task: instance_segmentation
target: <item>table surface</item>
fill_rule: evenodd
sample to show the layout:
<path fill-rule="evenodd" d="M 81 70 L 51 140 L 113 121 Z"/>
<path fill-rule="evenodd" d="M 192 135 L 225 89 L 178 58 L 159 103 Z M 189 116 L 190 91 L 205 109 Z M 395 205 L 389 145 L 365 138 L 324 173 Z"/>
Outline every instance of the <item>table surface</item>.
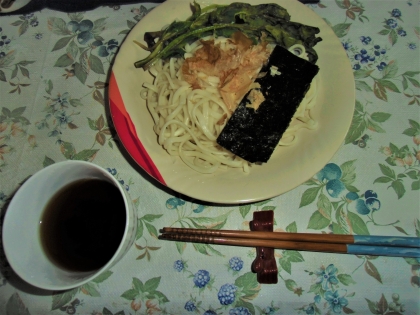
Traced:
<path fill-rule="evenodd" d="M 342 42 L 353 67 L 356 84 L 356 105 L 351 129 L 342 145 L 329 163 L 329 167 L 341 169 L 345 193 L 357 192 L 357 201 L 333 198 L 325 185 L 312 186 L 315 180 L 303 184 L 289 192 L 269 200 L 248 205 L 209 205 L 183 197 L 172 191 L 161 189 L 127 155 L 114 133 L 107 102 L 107 77 L 117 48 L 131 28 L 158 4 L 148 3 L 110 7 L 104 6 L 88 12 L 68 14 L 47 9 L 24 16 L 1 16 L 0 25 L 0 206 L 4 215 L 8 201 L 24 180 L 47 165 L 68 159 L 83 159 L 102 166 L 118 179 L 133 200 L 139 215 L 139 224 L 136 241 L 126 256 L 110 270 L 93 281 L 73 290 L 62 292 L 47 292 L 29 286 L 15 276 L 3 255 L 0 261 L 0 314 L 7 314 L 269 314 L 420 314 L 419 284 L 420 260 L 406 258 L 346 255 L 286 250 L 275 250 L 279 279 L 277 284 L 259 284 L 250 269 L 256 249 L 230 246 L 182 244 L 157 240 L 157 231 L 164 226 L 181 226 L 182 222 L 206 228 L 247 229 L 254 211 L 274 210 L 276 231 L 324 233 L 340 233 L 420 237 L 419 205 L 420 161 L 420 45 L 419 0 L 322 0 L 319 5 L 307 5 L 329 23 Z M 80 42 L 72 41 L 55 26 L 68 23 L 72 20 L 88 20 L 100 26 L 97 36 L 102 37 L 102 45 L 88 50 L 92 56 L 81 72 L 74 69 L 69 54 L 78 54 L 90 45 L 93 40 L 86 37 Z M 232 293 L 223 306 L 220 296 L 224 288 Z"/>

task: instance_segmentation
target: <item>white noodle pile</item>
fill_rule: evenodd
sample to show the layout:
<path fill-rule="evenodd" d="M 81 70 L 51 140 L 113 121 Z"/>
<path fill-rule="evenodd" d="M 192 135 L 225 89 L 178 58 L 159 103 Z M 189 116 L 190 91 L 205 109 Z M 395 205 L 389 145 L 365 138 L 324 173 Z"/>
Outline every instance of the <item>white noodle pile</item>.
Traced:
<path fill-rule="evenodd" d="M 210 174 L 221 168 L 239 168 L 248 174 L 252 164 L 235 155 L 217 144 L 216 140 L 231 115 L 224 103 L 218 90 L 219 78 L 206 76 L 204 79 L 207 85 L 204 89 L 192 89 L 190 85 L 184 81 L 181 69 L 184 58 L 172 58 L 166 62 L 160 60 L 150 68 L 150 72 L 155 78 L 152 84 L 145 83 L 141 95 L 147 102 L 147 106 L 154 121 L 154 130 L 158 137 L 158 141 L 170 155 L 180 157 L 185 164 L 198 172 Z M 317 90 L 315 77 L 310 88 L 295 114 L 289 127 L 280 141 L 279 145 L 292 145 L 297 141 L 296 131 L 302 128 L 315 129 L 317 125 L 316 121 L 311 117 L 310 112 L 316 102 Z M 295 45 L 289 49 L 300 57 L 307 59 L 304 47 L 300 45 Z M 200 48 L 201 44 L 198 40 L 195 44 L 186 46 L 186 53 L 184 57 L 191 57 L 194 51 Z M 215 43 L 221 42 L 221 49 L 225 45 L 230 45 L 224 38 L 216 38 Z"/>

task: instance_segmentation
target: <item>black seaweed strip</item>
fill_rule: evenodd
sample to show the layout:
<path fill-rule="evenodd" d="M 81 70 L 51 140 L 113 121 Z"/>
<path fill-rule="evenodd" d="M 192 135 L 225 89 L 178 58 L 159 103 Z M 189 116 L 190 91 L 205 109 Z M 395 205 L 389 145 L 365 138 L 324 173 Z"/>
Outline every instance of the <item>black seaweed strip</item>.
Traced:
<path fill-rule="evenodd" d="M 280 46 L 276 46 L 266 65 L 260 72 L 268 72 L 265 76 L 256 80 L 260 84 L 265 100 L 256 111 L 252 108 L 247 107 L 247 94 L 243 99 L 222 131 L 217 140 L 218 144 L 235 154 L 252 163 L 259 162 L 267 162 L 271 156 L 283 134 L 287 128 L 297 108 L 310 86 L 312 80 L 319 70 L 317 66 L 298 57 Z M 270 75 L 270 66 L 276 66 L 282 75 Z"/>

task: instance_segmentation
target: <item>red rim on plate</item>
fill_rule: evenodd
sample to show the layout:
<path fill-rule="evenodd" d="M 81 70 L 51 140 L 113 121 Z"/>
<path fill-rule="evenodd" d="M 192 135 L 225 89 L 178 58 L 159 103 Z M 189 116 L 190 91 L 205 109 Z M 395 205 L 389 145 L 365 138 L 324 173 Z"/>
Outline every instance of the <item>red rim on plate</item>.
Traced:
<path fill-rule="evenodd" d="M 136 135 L 136 129 L 126 110 L 113 72 L 112 72 L 110 77 L 109 88 L 109 99 L 111 116 L 118 135 L 123 145 L 133 159 L 150 175 L 161 183 L 166 186 L 166 184 L 162 176 L 142 144 Z"/>

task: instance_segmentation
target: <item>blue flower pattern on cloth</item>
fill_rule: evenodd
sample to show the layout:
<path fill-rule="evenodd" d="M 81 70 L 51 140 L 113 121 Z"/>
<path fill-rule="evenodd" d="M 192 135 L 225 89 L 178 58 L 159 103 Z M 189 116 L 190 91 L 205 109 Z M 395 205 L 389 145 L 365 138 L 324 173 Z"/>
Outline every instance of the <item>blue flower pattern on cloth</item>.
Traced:
<path fill-rule="evenodd" d="M 229 311 L 229 315 L 251 315 L 251 312 L 245 307 L 240 306 L 242 307 L 237 307 L 232 309 Z"/>
<path fill-rule="evenodd" d="M 169 198 L 166 202 L 166 208 L 170 210 L 175 209 L 176 209 L 180 206 L 184 205 L 185 203 L 185 201 L 181 199 L 177 198 Z"/>
<path fill-rule="evenodd" d="M 177 260 L 175 261 L 173 266 L 176 271 L 179 272 L 183 271 L 184 267 L 184 263 L 180 260 Z"/>
<path fill-rule="evenodd" d="M 359 54 L 356 54 L 355 57 L 356 60 L 360 61 L 361 64 L 366 64 L 370 62 L 375 60 L 375 56 L 370 56 L 366 50 L 367 49 L 362 49 Z"/>
<path fill-rule="evenodd" d="M 224 305 L 228 305 L 233 303 L 235 300 L 236 295 L 235 294 L 238 288 L 235 285 L 231 284 L 225 284 L 221 286 L 218 293 L 218 297 L 220 304 Z"/>
<path fill-rule="evenodd" d="M 243 260 L 239 257 L 235 257 L 237 256 L 233 257 L 229 260 L 229 265 L 232 270 L 236 271 L 240 271 L 243 267 Z"/>
<path fill-rule="evenodd" d="M 196 286 L 200 288 L 202 288 L 206 286 L 209 283 L 210 279 L 210 275 L 208 271 L 204 270 L 199 270 L 194 276 L 193 281 Z"/>
<path fill-rule="evenodd" d="M 268 306 L 264 308 L 262 312 L 263 315 L 272 315 L 276 314 L 276 313 L 278 309 L 278 308 L 270 306 Z"/>
<path fill-rule="evenodd" d="M 338 280 L 336 276 L 337 270 L 337 269 L 332 263 L 325 268 L 320 268 L 316 273 L 318 277 L 317 282 L 317 283 L 321 283 L 322 289 L 326 291 L 334 285 L 338 284 Z"/>
<path fill-rule="evenodd" d="M 407 45 L 409 49 L 413 50 L 417 49 L 417 44 L 412 42 L 411 43 L 407 43 L 409 44 Z"/>
<path fill-rule="evenodd" d="M 386 22 L 386 26 L 387 25 L 391 28 L 393 29 L 397 27 L 398 25 L 397 21 L 396 20 L 391 18 L 390 20 L 389 18 Z"/>
<path fill-rule="evenodd" d="M 203 212 L 206 207 L 207 206 L 201 205 L 197 205 L 197 207 L 192 211 L 195 213 L 199 213 Z"/>
<path fill-rule="evenodd" d="M 349 202 L 349 209 L 358 212 L 359 214 L 366 215 L 372 212 L 377 211 L 381 208 L 381 203 L 378 198 L 377 193 L 371 190 L 367 190 L 360 198 L 358 194 L 350 192 L 346 196 Z"/>
<path fill-rule="evenodd" d="M 370 36 L 361 36 L 360 39 L 363 45 L 367 45 L 370 44 L 370 43 L 372 40 Z"/>
<path fill-rule="evenodd" d="M 116 168 L 109 168 L 108 166 L 107 170 L 109 173 L 115 177 L 123 188 L 127 191 L 131 190 L 130 189 L 130 185 L 132 184 L 131 180 L 130 180 L 127 182 L 120 178 L 120 176 L 117 171 Z"/>
<path fill-rule="evenodd" d="M 192 301 L 187 301 L 184 307 L 184 309 L 190 312 L 191 312 L 195 311 L 197 307 L 196 306 L 194 302 Z"/>
<path fill-rule="evenodd" d="M 400 10 L 398 9 L 393 9 L 391 13 L 392 16 L 397 18 L 401 17 L 402 14 Z"/>
<path fill-rule="evenodd" d="M 388 35 L 388 37 L 392 45 L 396 44 L 398 40 L 398 36 L 403 37 L 407 36 L 407 32 L 404 29 L 402 25 L 403 24 L 402 13 L 400 9 L 396 8 L 395 8 L 390 12 L 388 12 L 389 16 L 385 19 L 384 24 L 384 28 L 383 30 L 379 32 L 379 34 L 384 35 Z"/>
<path fill-rule="evenodd" d="M 313 305 L 309 305 L 309 306 L 304 309 L 304 310 L 307 315 L 311 315 L 315 314 L 315 307 Z"/>
<path fill-rule="evenodd" d="M 336 198 L 340 197 L 345 189 L 345 185 L 343 183 L 340 179 L 342 175 L 342 170 L 337 164 L 333 163 L 328 163 L 321 171 L 317 173 L 316 177 L 317 177 L 319 181 L 326 183 L 326 189 L 328 194 L 332 197 Z"/>
<path fill-rule="evenodd" d="M 98 40 L 92 43 L 93 48 L 94 47 L 97 47 L 98 51 L 98 56 L 102 57 L 106 57 L 110 55 L 111 54 L 115 54 L 118 50 L 118 41 L 114 39 L 112 39 L 107 42 L 104 43 L 100 40 Z"/>
<path fill-rule="evenodd" d="M 348 300 L 344 297 L 345 293 L 343 290 L 338 290 L 333 292 L 328 290 L 325 294 L 325 298 L 327 301 L 329 305 L 329 307 L 334 313 L 339 314 L 342 312 L 343 307 L 347 306 L 348 304 Z"/>
<path fill-rule="evenodd" d="M 353 65 L 353 70 L 359 70 L 365 68 L 371 68 L 375 63 L 378 70 L 381 71 L 387 66 L 387 55 L 387 49 L 378 44 L 373 44 L 371 37 L 367 36 L 361 36 L 360 40 L 364 47 L 359 50 L 347 42 L 343 42 L 343 47 L 347 50 L 350 57 L 356 61 Z"/>

